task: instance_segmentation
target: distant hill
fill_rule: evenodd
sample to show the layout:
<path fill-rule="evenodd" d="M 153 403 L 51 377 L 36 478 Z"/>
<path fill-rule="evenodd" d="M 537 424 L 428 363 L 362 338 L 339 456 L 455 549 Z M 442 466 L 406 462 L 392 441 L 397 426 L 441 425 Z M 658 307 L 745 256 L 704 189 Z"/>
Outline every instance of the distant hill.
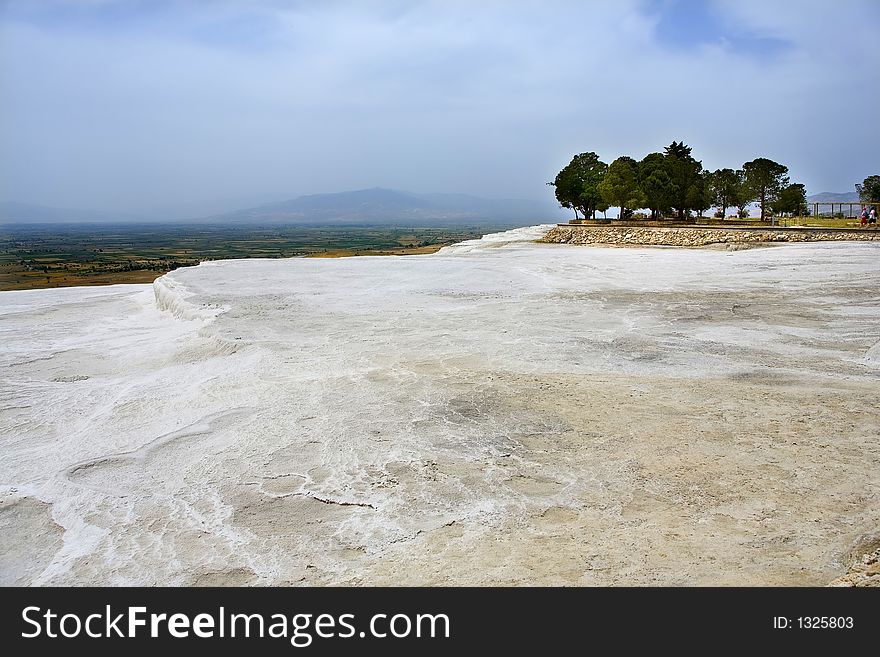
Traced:
<path fill-rule="evenodd" d="M 33 224 L 42 223 L 88 223 L 93 222 L 108 223 L 115 222 L 119 223 L 144 222 L 149 220 L 145 217 L 124 213 L 115 213 L 77 209 L 51 207 L 12 202 L 0 202 L 0 224 L 27 223 Z"/>
<path fill-rule="evenodd" d="M 807 202 L 812 203 L 820 202 L 823 203 L 828 203 L 832 202 L 837 203 L 859 202 L 858 194 L 855 191 L 838 193 L 832 192 L 823 192 L 807 196 Z"/>
<path fill-rule="evenodd" d="M 555 203 L 513 199 L 488 199 L 461 194 L 420 194 L 381 188 L 302 196 L 289 200 L 202 218 L 201 221 L 246 223 L 362 224 L 396 222 L 433 223 L 441 221 L 466 221 L 485 222 L 498 220 L 509 221 L 517 220 L 538 222 L 558 219 L 565 215 Z"/>
<path fill-rule="evenodd" d="M 179 223 L 201 223 L 336 224 L 358 225 L 397 223 L 425 224 L 462 221 L 479 223 L 520 221 L 537 223 L 561 220 L 570 216 L 551 201 L 546 202 L 512 199 L 488 199 L 462 194 L 419 194 L 380 188 L 303 196 L 294 199 L 211 215 L 185 219 L 166 215 L 164 220 Z M 13 202 L 0 202 L 0 224 L 75 223 L 145 223 L 158 220 L 155 216 L 150 216 L 39 206 Z"/>

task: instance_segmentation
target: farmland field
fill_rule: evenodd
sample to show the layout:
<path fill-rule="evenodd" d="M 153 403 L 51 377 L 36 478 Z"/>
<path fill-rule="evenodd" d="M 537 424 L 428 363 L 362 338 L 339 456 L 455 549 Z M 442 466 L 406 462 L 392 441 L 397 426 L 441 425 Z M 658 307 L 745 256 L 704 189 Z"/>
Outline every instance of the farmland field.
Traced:
<path fill-rule="evenodd" d="M 263 227 L 180 224 L 102 225 L 98 224 L 46 225 L 9 225 L 0 227 L 0 290 L 7 290 L 124 283 L 148 283 L 160 275 L 182 266 L 194 265 L 205 260 L 394 254 L 401 255 L 431 252 L 443 246 L 513 226 L 500 223 L 496 225 L 455 225 L 431 227 L 371 226 L 366 227 L 276 226 Z"/>

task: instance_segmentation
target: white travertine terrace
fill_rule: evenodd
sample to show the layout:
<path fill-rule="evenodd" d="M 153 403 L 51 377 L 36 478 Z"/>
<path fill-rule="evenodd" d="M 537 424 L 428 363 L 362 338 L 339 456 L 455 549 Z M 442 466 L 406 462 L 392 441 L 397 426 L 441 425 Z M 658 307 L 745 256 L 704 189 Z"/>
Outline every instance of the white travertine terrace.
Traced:
<path fill-rule="evenodd" d="M 820 242 L 741 251 L 584 247 L 533 243 L 549 226 L 488 236 L 425 256 L 223 261 L 175 271 L 148 285 L 0 292 L 0 584 L 814 584 L 827 582 L 846 570 L 845 554 L 880 527 L 880 346 L 880 244 Z"/>

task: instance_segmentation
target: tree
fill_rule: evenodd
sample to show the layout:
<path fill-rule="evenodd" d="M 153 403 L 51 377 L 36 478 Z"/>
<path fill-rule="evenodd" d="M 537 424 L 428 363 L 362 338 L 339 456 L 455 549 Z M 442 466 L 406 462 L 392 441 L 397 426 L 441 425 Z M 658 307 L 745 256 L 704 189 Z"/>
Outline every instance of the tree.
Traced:
<path fill-rule="evenodd" d="M 709 192 L 712 203 L 721 210 L 721 218 L 725 217 L 728 208 L 738 204 L 739 195 L 741 194 L 741 181 L 736 171 L 728 168 L 723 169 L 719 169 L 709 174 L 708 179 Z"/>
<path fill-rule="evenodd" d="M 745 176 L 745 185 L 753 197 L 761 204 L 761 220 L 766 219 L 767 211 L 778 197 L 782 190 L 789 185 L 788 170 L 786 166 L 765 158 L 758 158 L 742 165 Z"/>
<path fill-rule="evenodd" d="M 676 211 L 678 219 L 686 219 L 692 206 L 688 206 L 688 197 L 692 193 L 691 188 L 698 183 L 698 178 L 702 168 L 701 162 L 695 160 L 691 155 L 692 149 L 683 142 L 673 142 L 663 150 L 667 166 L 667 171 L 672 183 L 672 188 L 670 204 Z"/>
<path fill-rule="evenodd" d="M 639 186 L 645 198 L 645 206 L 651 210 L 651 219 L 656 220 L 663 214 L 669 210 L 673 191 L 673 184 L 668 172 L 666 159 L 662 153 L 649 153 L 638 165 Z"/>
<path fill-rule="evenodd" d="M 778 197 L 773 203 L 772 208 L 775 213 L 787 213 L 792 216 L 806 216 L 808 211 L 805 188 L 803 184 L 794 183 L 787 186 L 781 190 Z"/>
<path fill-rule="evenodd" d="M 558 173 L 554 181 L 547 184 L 555 187 L 555 196 L 562 207 L 573 209 L 577 220 L 579 209 L 584 217 L 593 216 L 602 200 L 601 195 L 598 190 L 598 185 L 604 176 L 608 167 L 605 163 L 600 161 L 598 155 L 592 151 L 575 155 L 569 164 Z"/>
<path fill-rule="evenodd" d="M 702 218 L 703 212 L 711 207 L 712 202 L 706 174 L 699 173 L 688 189 L 686 200 L 687 207 L 696 211 L 698 216 Z"/>
<path fill-rule="evenodd" d="M 553 182 L 549 182 L 546 184 L 555 188 L 555 196 L 561 207 L 574 210 L 576 220 L 580 219 L 578 212 L 579 206 L 576 204 L 578 200 L 578 187 L 577 180 L 572 169 L 566 167 L 557 174 Z"/>
<path fill-rule="evenodd" d="M 746 179 L 746 174 L 744 170 L 740 169 L 735 172 L 738 180 L 738 188 L 736 200 L 737 211 L 737 215 L 740 219 L 749 217 L 748 206 L 756 200 L 756 196 L 747 184 Z"/>
<path fill-rule="evenodd" d="M 860 201 L 867 203 L 875 203 L 880 202 L 880 175 L 871 175 L 866 178 L 862 184 L 856 184 L 855 188 L 859 196 Z"/>
<path fill-rule="evenodd" d="M 638 165 L 632 157 L 623 156 L 616 159 L 609 167 L 603 179 L 597 186 L 603 198 L 609 205 L 620 207 L 620 219 L 626 218 L 633 208 L 642 207 L 646 200 L 639 187 L 638 180 Z"/>

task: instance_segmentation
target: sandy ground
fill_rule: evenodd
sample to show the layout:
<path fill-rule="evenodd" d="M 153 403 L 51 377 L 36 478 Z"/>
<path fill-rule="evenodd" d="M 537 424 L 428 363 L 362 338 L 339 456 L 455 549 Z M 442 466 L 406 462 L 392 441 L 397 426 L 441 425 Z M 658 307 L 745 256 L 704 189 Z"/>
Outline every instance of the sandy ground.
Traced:
<path fill-rule="evenodd" d="M 0 399 L 0 584 L 207 584 L 806 585 L 829 583 L 853 566 L 869 570 L 880 521 L 880 259 L 880 244 L 802 244 L 733 252 L 655 248 L 614 249 L 531 243 L 543 230 L 531 229 L 411 257 L 226 261 L 173 271 L 154 284 L 0 293 Z"/>

